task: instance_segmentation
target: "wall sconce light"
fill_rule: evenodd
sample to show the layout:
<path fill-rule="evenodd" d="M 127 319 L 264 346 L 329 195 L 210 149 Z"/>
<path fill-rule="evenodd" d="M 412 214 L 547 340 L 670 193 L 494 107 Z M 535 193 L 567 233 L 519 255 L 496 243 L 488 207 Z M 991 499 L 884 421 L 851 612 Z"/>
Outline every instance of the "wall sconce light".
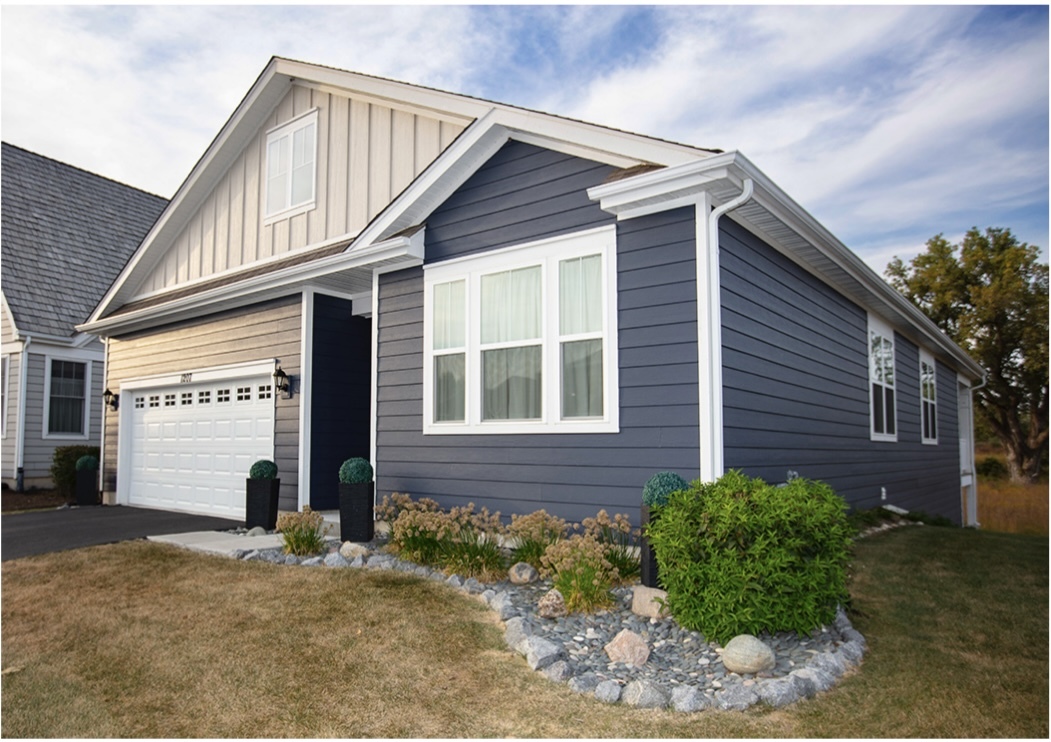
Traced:
<path fill-rule="evenodd" d="M 273 375 L 275 389 L 280 392 L 286 395 L 286 398 L 291 398 L 291 386 L 290 377 L 282 370 L 280 366 L 277 366 Z"/>
<path fill-rule="evenodd" d="M 107 388 L 103 394 L 104 404 L 111 410 L 116 411 L 119 407 L 119 394 L 115 394 Z"/>

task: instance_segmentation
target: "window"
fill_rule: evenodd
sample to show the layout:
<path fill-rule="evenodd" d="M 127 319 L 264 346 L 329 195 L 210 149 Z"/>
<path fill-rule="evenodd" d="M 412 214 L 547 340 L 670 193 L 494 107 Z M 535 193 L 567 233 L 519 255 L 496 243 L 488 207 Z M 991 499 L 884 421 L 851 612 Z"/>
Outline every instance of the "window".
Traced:
<path fill-rule="evenodd" d="M 51 436 L 64 436 L 85 437 L 88 433 L 88 408 L 87 403 L 88 375 L 87 364 L 82 362 L 54 359 L 47 357 L 47 397 L 45 401 L 47 412 L 47 422 L 46 435 Z"/>
<path fill-rule="evenodd" d="M 897 441 L 896 422 L 894 344 L 893 331 L 881 321 L 870 315 L 868 324 L 869 344 L 869 365 L 871 396 L 871 440 Z"/>
<path fill-rule="evenodd" d="M 921 426 L 922 442 L 926 444 L 938 444 L 937 417 L 936 365 L 932 356 L 921 348 L 920 355 L 920 389 L 921 411 Z"/>
<path fill-rule="evenodd" d="M 9 399 L 9 388 L 10 356 L 4 356 L 0 359 L 0 437 L 6 438 L 7 430 L 7 410 Z"/>
<path fill-rule="evenodd" d="M 267 137 L 266 150 L 266 205 L 265 214 L 267 218 L 290 216 L 314 207 L 315 187 L 317 109 L 270 132 Z"/>
<path fill-rule="evenodd" d="M 425 432 L 429 434 L 560 432 L 616 432 L 618 428 L 616 335 L 615 228 L 605 227 L 426 267 L 425 286 Z"/>

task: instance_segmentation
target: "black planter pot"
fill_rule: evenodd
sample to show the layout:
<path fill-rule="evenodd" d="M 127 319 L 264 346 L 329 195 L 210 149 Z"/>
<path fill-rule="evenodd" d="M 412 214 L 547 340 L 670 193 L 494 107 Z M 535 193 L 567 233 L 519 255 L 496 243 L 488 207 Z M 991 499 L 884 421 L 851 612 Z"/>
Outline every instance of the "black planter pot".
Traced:
<path fill-rule="evenodd" d="M 98 474 L 98 469 L 84 469 L 76 471 L 76 504 L 79 506 L 89 506 L 98 505 L 99 501 L 97 484 Z"/>
<path fill-rule="evenodd" d="M 362 543 L 371 541 L 374 536 L 374 516 L 373 512 L 374 496 L 374 482 L 360 484 L 339 483 L 340 534 L 341 540 Z"/>
<path fill-rule="evenodd" d="M 640 540 L 640 580 L 644 586 L 654 588 L 662 588 L 660 583 L 658 565 L 651 544 L 644 534 Z M 642 533 L 645 534 L 645 530 L 651 520 L 650 506 L 642 505 L 641 512 Z"/>
<path fill-rule="evenodd" d="M 246 479 L 245 527 L 249 529 L 256 527 L 261 527 L 272 532 L 276 527 L 280 479 L 269 480 L 263 479 Z"/>

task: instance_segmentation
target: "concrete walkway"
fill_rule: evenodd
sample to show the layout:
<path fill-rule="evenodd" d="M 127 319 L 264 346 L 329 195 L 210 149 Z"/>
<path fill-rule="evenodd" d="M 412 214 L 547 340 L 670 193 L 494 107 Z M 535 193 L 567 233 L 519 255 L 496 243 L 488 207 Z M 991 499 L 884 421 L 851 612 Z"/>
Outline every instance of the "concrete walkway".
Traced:
<path fill-rule="evenodd" d="M 241 535 L 211 531 L 190 532 L 149 536 L 148 540 L 159 543 L 163 543 L 203 552 L 225 555 L 229 555 L 238 550 L 246 551 L 251 550 L 277 548 L 283 546 L 280 534 L 271 534 L 256 536 Z"/>

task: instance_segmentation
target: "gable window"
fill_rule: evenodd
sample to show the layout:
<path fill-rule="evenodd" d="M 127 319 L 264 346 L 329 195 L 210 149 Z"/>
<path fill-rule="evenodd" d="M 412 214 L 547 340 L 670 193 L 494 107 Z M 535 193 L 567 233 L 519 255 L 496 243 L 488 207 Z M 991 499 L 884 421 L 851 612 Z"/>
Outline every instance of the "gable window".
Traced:
<path fill-rule="evenodd" d="M 313 208 L 315 199 L 317 120 L 316 109 L 270 132 L 266 141 L 266 218 L 286 217 Z"/>
<path fill-rule="evenodd" d="M 868 326 L 869 346 L 869 370 L 871 394 L 870 398 L 871 436 L 872 440 L 897 441 L 895 391 L 895 369 L 894 336 L 890 327 L 870 314 Z"/>
<path fill-rule="evenodd" d="M 87 393 L 90 379 L 87 363 L 68 360 L 53 359 L 49 357 L 47 361 L 47 375 L 45 404 L 47 411 L 47 421 L 46 434 L 52 436 L 86 437 L 88 433 L 88 416 Z"/>
<path fill-rule="evenodd" d="M 615 228 L 604 227 L 426 267 L 425 284 L 425 372 L 424 376 L 425 434 L 564 432 L 617 432 L 618 424 L 616 337 Z"/>
<path fill-rule="evenodd" d="M 926 444 L 938 444 L 937 418 L 936 366 L 932 356 L 921 348 L 920 355 L 920 389 L 922 442 Z"/>

